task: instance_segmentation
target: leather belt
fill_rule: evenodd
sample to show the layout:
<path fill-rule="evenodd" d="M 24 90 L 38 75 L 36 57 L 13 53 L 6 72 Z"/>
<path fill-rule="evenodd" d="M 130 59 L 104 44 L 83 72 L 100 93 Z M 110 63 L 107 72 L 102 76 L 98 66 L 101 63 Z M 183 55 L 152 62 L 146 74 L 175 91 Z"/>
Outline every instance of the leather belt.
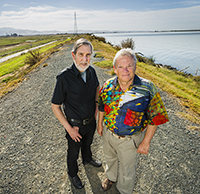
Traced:
<path fill-rule="evenodd" d="M 81 124 L 86 125 L 90 123 L 94 118 L 94 116 L 92 117 L 90 117 L 83 120 L 80 120 L 71 118 L 67 118 L 68 121 L 72 124 Z"/>
<path fill-rule="evenodd" d="M 126 138 L 127 140 L 131 139 L 132 135 L 121 135 L 121 136 L 116 134 L 110 130 L 108 129 L 114 137 L 115 137 L 119 139 L 125 140 Z"/>

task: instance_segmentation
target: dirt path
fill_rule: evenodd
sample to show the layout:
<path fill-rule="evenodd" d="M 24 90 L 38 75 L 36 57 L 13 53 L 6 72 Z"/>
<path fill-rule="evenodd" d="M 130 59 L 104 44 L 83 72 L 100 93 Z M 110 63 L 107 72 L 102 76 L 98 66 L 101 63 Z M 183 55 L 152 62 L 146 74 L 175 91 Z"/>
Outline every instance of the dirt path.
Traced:
<path fill-rule="evenodd" d="M 44 62 L 49 65 L 45 67 L 41 65 L 35 70 L 27 76 L 27 80 L 22 83 L 12 92 L 3 97 L 0 101 L 0 164 L 1 168 L 0 173 L 0 193 L 13 193 L 25 194 L 32 193 L 86 193 L 88 194 L 93 193 L 97 194 L 100 193 L 100 183 L 104 177 L 105 161 L 102 150 L 102 139 L 96 132 L 92 147 L 94 156 L 102 160 L 104 166 L 99 169 L 88 166 L 84 167 L 79 158 L 80 170 L 79 174 L 85 185 L 84 189 L 76 190 L 71 184 L 67 175 L 66 157 L 67 143 L 64 129 L 52 113 L 51 108 L 51 99 L 56 80 L 55 77 L 61 70 L 72 63 L 70 52 L 71 46 L 69 48 L 65 45 L 62 50 L 54 54 Z M 182 109 L 177 100 L 166 93 L 161 91 L 161 95 L 165 103 L 170 118 L 170 122 L 159 127 L 152 141 L 149 155 L 140 157 L 137 173 L 137 182 L 134 194 L 147 193 L 170 193 L 181 194 L 200 193 L 200 161 L 199 163 L 200 155 L 200 131 L 188 130 L 193 126 L 200 127 L 180 117 L 179 113 Z M 94 66 L 96 70 L 101 85 L 110 77 L 104 70 Z M 117 194 L 118 192 L 114 186 L 107 194 Z"/>

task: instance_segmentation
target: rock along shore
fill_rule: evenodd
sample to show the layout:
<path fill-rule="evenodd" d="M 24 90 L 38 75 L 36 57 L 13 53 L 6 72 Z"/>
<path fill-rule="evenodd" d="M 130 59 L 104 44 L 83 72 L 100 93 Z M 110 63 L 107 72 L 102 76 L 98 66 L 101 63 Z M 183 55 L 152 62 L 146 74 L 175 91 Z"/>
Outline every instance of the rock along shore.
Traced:
<path fill-rule="evenodd" d="M 96 194 L 101 193 L 100 188 L 101 181 L 105 178 L 104 170 L 105 166 L 105 161 L 102 149 L 102 137 L 95 133 L 92 148 L 94 157 L 101 159 L 103 166 L 100 168 L 95 168 L 88 165 L 83 166 L 79 157 L 79 174 L 85 185 L 84 189 L 78 190 L 72 186 L 67 174 L 66 155 L 67 157 L 67 141 L 65 138 L 65 130 L 55 117 L 51 109 L 51 99 L 56 81 L 56 75 L 64 68 L 72 64 L 71 51 L 71 45 L 64 45 L 62 49 L 49 57 L 44 63 L 48 63 L 46 67 L 40 66 L 25 77 L 27 78 L 13 91 L 0 99 L 0 158 L 0 193 L 4 194 L 53 193 L 60 193 L 64 194 L 79 193 Z M 161 194 L 166 193 L 183 194 L 200 193 L 200 131 L 190 129 L 193 127 L 200 127 L 193 123 L 179 116 L 179 112 L 183 111 L 176 98 L 172 97 L 164 91 L 160 90 L 161 95 L 169 115 L 170 122 L 159 127 L 151 143 L 150 151 L 148 155 L 140 155 L 139 165 L 137 171 L 137 179 L 134 194 L 144 193 Z M 92 65 L 96 70 L 101 86 L 110 76 L 104 70 Z M 114 185 L 107 193 L 111 194 L 115 194 L 119 193 Z M 98 59 L 92 57 L 91 63 Z"/>

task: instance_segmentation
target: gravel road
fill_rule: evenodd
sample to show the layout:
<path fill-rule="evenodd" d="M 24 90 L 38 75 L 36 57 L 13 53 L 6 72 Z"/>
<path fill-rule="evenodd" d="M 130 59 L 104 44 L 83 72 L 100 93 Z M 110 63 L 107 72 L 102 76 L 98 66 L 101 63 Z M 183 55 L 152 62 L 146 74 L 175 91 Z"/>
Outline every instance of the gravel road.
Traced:
<path fill-rule="evenodd" d="M 55 53 L 48 58 L 44 63 L 48 63 L 45 68 L 42 64 L 27 76 L 25 80 L 14 90 L 0 99 L 0 161 L 0 193 L 5 194 L 16 194 L 60 193 L 65 194 L 78 193 L 96 194 L 100 193 L 100 183 L 105 177 L 104 171 L 105 165 L 105 161 L 102 150 L 102 137 L 95 133 L 92 149 L 94 157 L 101 159 L 103 166 L 100 168 L 95 168 L 88 165 L 83 166 L 79 157 L 79 174 L 85 185 L 83 189 L 77 190 L 72 186 L 67 174 L 66 156 L 67 154 L 67 141 L 65 138 L 65 130 L 55 117 L 51 109 L 51 99 L 56 81 L 56 75 L 64 68 L 72 63 L 71 52 L 71 45 L 64 45 L 60 51 Z M 179 113 L 184 111 L 183 107 L 179 104 L 178 100 L 165 92 L 160 91 L 171 121 L 159 127 L 152 141 L 150 151 L 148 155 L 141 155 L 137 172 L 137 179 L 134 194 L 161 194 L 165 193 L 178 194 L 183 194 L 200 193 L 200 131 L 190 129 L 193 128 L 200 128 L 199 126 L 180 117 Z M 101 86 L 110 76 L 104 70 L 92 65 L 96 70 Z M 115 184 L 107 194 L 118 194 Z M 92 58 L 92 62 L 99 59 Z"/>

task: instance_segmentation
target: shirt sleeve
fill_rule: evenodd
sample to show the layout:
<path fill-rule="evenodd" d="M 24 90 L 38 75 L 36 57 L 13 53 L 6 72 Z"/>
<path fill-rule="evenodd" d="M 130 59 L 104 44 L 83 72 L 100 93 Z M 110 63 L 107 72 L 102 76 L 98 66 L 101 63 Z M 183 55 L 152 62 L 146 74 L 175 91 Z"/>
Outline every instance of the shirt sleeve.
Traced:
<path fill-rule="evenodd" d="M 104 112 L 104 106 L 102 98 L 101 94 L 102 96 L 103 85 L 102 87 L 99 91 L 98 103 L 98 107 L 99 111 Z"/>
<path fill-rule="evenodd" d="M 153 97 L 150 102 L 149 106 L 148 107 L 147 113 L 148 117 L 148 124 L 153 125 L 160 125 L 165 123 L 169 121 L 169 118 L 163 102 L 162 100 L 159 92 L 157 92 Z"/>
<path fill-rule="evenodd" d="M 100 86 L 99 85 L 99 83 L 98 78 L 96 74 L 96 72 L 94 68 L 92 68 L 95 78 L 96 85 L 95 83 L 96 87 Z"/>
<path fill-rule="evenodd" d="M 53 95 L 51 102 L 54 104 L 60 105 L 65 101 L 66 97 L 66 84 L 64 84 L 64 81 L 62 76 L 57 76 L 57 80 Z"/>

